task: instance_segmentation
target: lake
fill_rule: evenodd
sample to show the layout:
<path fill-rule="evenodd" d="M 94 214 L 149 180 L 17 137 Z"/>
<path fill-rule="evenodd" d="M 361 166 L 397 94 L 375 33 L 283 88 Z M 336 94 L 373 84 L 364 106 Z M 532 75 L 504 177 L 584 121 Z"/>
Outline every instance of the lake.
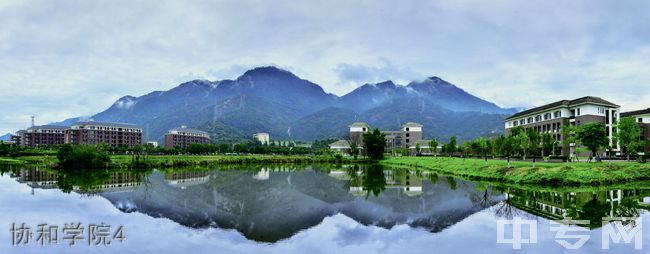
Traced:
<path fill-rule="evenodd" d="M 255 165 L 202 169 L 125 171 L 61 172 L 26 166 L 5 166 L 0 181 L 0 253 L 322 253 L 625 253 L 643 253 L 650 243 L 650 234 L 643 231 L 649 221 L 650 185 L 641 183 L 609 188 L 542 188 L 467 181 L 431 173 L 372 165 Z M 586 239 L 578 250 L 569 250 L 564 247 L 581 239 Z M 557 236 L 559 229 L 566 230 L 564 238 Z M 512 241 L 516 235 L 522 235 L 521 241 Z M 521 234 L 514 233 L 516 228 L 521 228 Z M 604 241 L 609 243 L 608 249 L 604 249 Z M 500 231 L 503 239 L 497 243 Z M 603 217 L 611 217 L 603 224 Z"/>

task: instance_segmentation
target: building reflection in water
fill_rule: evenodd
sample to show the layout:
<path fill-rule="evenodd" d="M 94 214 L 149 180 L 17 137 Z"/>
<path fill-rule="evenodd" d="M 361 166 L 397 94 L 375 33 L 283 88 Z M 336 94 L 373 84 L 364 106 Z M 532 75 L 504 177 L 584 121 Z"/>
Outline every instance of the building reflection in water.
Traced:
<path fill-rule="evenodd" d="M 91 175 L 87 172 L 59 172 L 51 170 L 32 168 L 29 169 L 21 168 L 16 173 L 11 175 L 19 182 L 26 184 L 34 189 L 45 189 L 58 188 L 64 191 L 74 191 L 80 193 L 111 192 L 132 191 L 142 184 L 142 175 L 137 173 L 121 171 L 93 171 Z"/>
<path fill-rule="evenodd" d="M 365 166 L 359 167 L 357 164 L 343 169 L 329 171 L 329 176 L 340 180 L 347 181 L 349 190 L 352 195 L 359 196 L 367 196 L 371 193 L 377 196 L 386 189 L 397 189 L 402 193 L 409 196 L 417 196 L 423 194 L 423 175 L 416 171 L 404 169 L 390 169 L 381 167 Z"/>
<path fill-rule="evenodd" d="M 209 171 L 175 171 L 169 172 L 164 174 L 165 181 L 170 185 L 178 188 L 185 189 L 186 187 L 198 185 L 205 183 L 210 179 Z"/>
<path fill-rule="evenodd" d="M 649 210 L 650 206 L 650 190 L 646 189 L 622 189 L 598 191 L 572 192 L 560 192 L 527 190 L 508 187 L 509 188 L 496 188 L 505 194 L 506 198 L 503 203 L 496 205 L 495 210 L 498 216 L 511 217 L 513 216 L 506 211 L 511 211 L 513 207 L 531 214 L 552 220 L 563 220 L 567 219 L 580 220 L 590 220 L 589 228 L 593 228 L 602 227 L 602 218 L 607 217 L 627 217 L 638 218 L 643 210 Z"/>

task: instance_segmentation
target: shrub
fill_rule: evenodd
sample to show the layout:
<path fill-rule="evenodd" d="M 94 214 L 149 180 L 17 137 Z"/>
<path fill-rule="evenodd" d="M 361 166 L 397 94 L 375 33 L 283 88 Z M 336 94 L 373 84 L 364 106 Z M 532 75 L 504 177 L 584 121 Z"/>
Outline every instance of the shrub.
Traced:
<path fill-rule="evenodd" d="M 59 161 L 59 167 L 66 169 L 82 169 L 105 168 L 110 162 L 110 158 L 106 150 L 95 146 L 87 145 L 64 145 L 58 150 L 57 158 Z"/>

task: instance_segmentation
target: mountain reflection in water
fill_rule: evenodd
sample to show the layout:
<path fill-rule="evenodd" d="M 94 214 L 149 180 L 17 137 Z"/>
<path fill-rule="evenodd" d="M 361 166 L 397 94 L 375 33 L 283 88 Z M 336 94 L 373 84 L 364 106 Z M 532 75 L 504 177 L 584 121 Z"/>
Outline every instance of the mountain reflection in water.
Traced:
<path fill-rule="evenodd" d="M 590 221 L 589 228 L 600 228 L 602 217 L 637 217 L 650 206 L 650 189 L 624 189 L 576 192 L 568 191 L 543 191 L 470 182 L 419 171 L 383 167 L 379 165 L 260 165 L 226 168 L 206 169 L 125 171 L 60 172 L 35 168 L 10 168 L 11 177 L 34 188 L 58 188 L 66 192 L 75 192 L 87 195 L 98 195 L 106 199 L 123 212 L 140 212 L 156 218 L 164 217 L 191 228 L 213 227 L 237 230 L 247 238 L 257 241 L 272 242 L 288 238 L 300 231 L 316 226 L 326 217 L 341 213 L 362 224 L 389 228 L 403 223 L 436 233 L 484 209 L 490 209 L 497 217 L 538 216 L 554 220 L 569 218 Z"/>

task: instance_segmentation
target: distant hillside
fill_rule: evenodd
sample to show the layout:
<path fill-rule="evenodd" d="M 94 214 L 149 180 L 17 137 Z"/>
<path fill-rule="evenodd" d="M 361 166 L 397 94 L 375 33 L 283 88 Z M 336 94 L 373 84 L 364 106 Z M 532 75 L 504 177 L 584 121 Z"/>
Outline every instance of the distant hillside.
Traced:
<path fill-rule="evenodd" d="M 12 134 L 8 133 L 5 134 L 1 136 L 0 137 L 0 141 L 7 141 L 11 140 L 11 138 Z"/>
<path fill-rule="evenodd" d="M 347 134 L 348 125 L 355 121 L 365 121 L 374 126 L 384 129 L 393 129 L 408 121 L 424 123 L 425 138 L 433 136 L 444 138 L 455 135 L 462 139 L 469 139 L 482 135 L 502 132 L 502 120 L 504 115 L 515 113 L 515 109 L 505 109 L 472 95 L 450 83 L 435 77 L 401 86 L 390 81 L 364 85 L 341 97 L 325 92 L 319 85 L 300 78 L 290 72 L 274 67 L 259 67 L 246 72 L 236 79 L 218 81 L 196 80 L 183 83 L 167 91 L 155 91 L 139 97 L 124 96 L 104 111 L 89 117 L 97 121 L 126 122 L 138 124 L 144 129 L 145 139 L 161 141 L 163 135 L 168 129 L 182 125 L 199 128 L 210 132 L 217 142 L 232 141 L 249 138 L 255 132 L 268 132 L 273 139 L 309 140 L 342 137 Z M 58 124 L 69 125 L 82 118 L 71 118 Z"/>

